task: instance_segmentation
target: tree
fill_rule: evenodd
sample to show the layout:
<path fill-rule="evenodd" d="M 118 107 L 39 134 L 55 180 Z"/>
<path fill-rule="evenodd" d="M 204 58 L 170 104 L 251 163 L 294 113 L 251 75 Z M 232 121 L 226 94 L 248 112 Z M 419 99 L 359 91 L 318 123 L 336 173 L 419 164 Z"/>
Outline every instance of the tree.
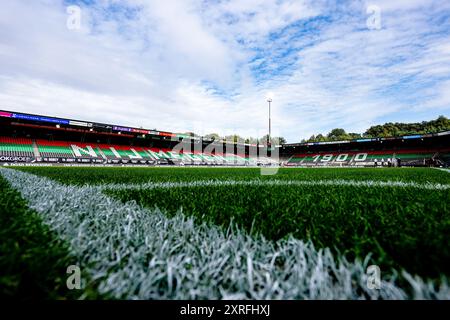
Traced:
<path fill-rule="evenodd" d="M 256 138 L 250 137 L 246 139 L 245 138 L 245 143 L 250 144 L 257 144 L 258 142 Z"/>
<path fill-rule="evenodd" d="M 420 134 L 433 133 L 445 131 L 450 131 L 450 120 L 444 116 L 440 115 L 436 120 L 426 121 L 418 123 L 395 123 L 389 122 L 382 125 L 374 125 L 367 129 L 363 134 L 355 133 L 346 133 L 344 129 L 338 128 L 332 129 L 325 137 L 321 134 L 311 136 L 306 142 L 336 141 L 357 139 L 361 138 L 394 137 L 398 136 Z"/>
<path fill-rule="evenodd" d="M 228 141 L 235 143 L 241 143 L 245 141 L 245 139 L 244 139 L 238 135 L 234 134 L 235 135 L 231 135 L 225 136 L 225 140 Z"/>
<path fill-rule="evenodd" d="M 279 145 L 284 144 L 286 143 L 286 139 L 283 137 L 271 137 L 271 144 L 274 145 Z M 268 135 L 265 135 L 259 139 L 259 142 L 264 145 L 266 146 L 267 145 Z"/>
<path fill-rule="evenodd" d="M 362 134 L 356 133 L 348 133 L 349 136 L 351 140 L 355 139 L 359 139 L 362 138 Z"/>
<path fill-rule="evenodd" d="M 390 122 L 383 125 L 379 125 L 373 126 L 366 130 L 363 136 L 372 137 L 381 137 L 398 136 L 418 134 L 433 133 L 450 130 L 450 120 L 444 116 L 440 116 L 435 120 L 425 121 L 418 123 L 392 123 Z"/>
<path fill-rule="evenodd" d="M 327 138 L 321 134 L 318 134 L 316 137 L 315 142 L 320 142 L 327 141 Z"/>
<path fill-rule="evenodd" d="M 193 132 L 186 132 L 182 134 L 192 137 L 198 137 L 200 136 Z"/>
<path fill-rule="evenodd" d="M 268 134 L 265 135 L 259 139 L 259 143 L 265 146 L 267 145 L 268 138 Z"/>
<path fill-rule="evenodd" d="M 333 140 L 340 140 L 341 138 L 346 136 L 347 134 L 345 130 L 341 128 L 334 128 L 336 129 L 332 129 L 328 135 L 327 134 L 328 139 Z"/>
<path fill-rule="evenodd" d="M 221 139 L 222 138 L 218 135 L 220 134 L 215 133 L 211 133 L 204 136 L 204 137 L 208 139 L 213 139 L 211 140 L 217 141 Z"/>
<path fill-rule="evenodd" d="M 278 139 L 278 143 L 281 144 L 286 144 L 287 142 L 287 140 L 283 137 L 277 137 Z"/>

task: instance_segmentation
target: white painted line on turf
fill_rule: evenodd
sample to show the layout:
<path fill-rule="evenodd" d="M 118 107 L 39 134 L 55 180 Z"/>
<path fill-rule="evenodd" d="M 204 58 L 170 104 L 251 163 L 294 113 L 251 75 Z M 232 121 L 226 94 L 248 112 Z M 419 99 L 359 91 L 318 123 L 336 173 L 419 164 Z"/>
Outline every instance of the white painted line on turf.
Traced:
<path fill-rule="evenodd" d="M 0 168 L 0 173 L 13 187 L 19 191 L 30 207 L 39 213 L 45 223 L 70 245 L 71 251 L 78 258 L 81 269 L 100 282 L 98 291 L 116 298 L 129 299 L 339 299 L 402 299 L 407 297 L 404 291 L 396 286 L 394 278 L 382 281 L 380 291 L 367 288 L 366 262 L 351 262 L 334 257 L 329 249 L 316 250 L 312 244 L 291 238 L 273 242 L 260 237 L 250 237 L 236 228 L 223 229 L 185 217 L 181 213 L 170 219 L 158 210 L 145 209 L 132 202 L 123 203 L 107 196 L 95 188 L 62 185 L 50 179 L 15 170 Z M 413 293 L 413 298 L 423 298 L 450 299 L 450 288 L 445 283 L 437 287 L 416 277 L 404 276 Z"/>
<path fill-rule="evenodd" d="M 363 187 L 379 187 L 388 188 L 392 187 L 399 188 L 413 188 L 429 190 L 445 190 L 450 189 L 450 184 L 429 183 L 431 182 L 423 183 L 396 181 L 381 181 L 365 180 L 361 181 L 353 180 L 315 180 L 317 181 L 305 180 L 203 180 L 184 182 L 150 182 L 139 184 L 105 184 L 96 186 L 99 190 L 114 189 L 112 190 L 127 189 L 145 189 L 168 188 L 182 188 L 197 187 L 220 186 L 235 186 L 239 185 L 246 186 L 340 186 Z"/>
<path fill-rule="evenodd" d="M 433 168 L 435 169 L 449 173 L 450 173 L 450 169 L 442 168 Z"/>

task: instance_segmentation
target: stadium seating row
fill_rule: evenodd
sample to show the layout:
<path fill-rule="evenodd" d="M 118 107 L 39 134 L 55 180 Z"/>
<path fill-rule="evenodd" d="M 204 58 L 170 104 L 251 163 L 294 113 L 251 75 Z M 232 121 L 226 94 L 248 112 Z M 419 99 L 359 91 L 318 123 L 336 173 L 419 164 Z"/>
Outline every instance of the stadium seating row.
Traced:
<path fill-rule="evenodd" d="M 352 166 L 374 164 L 389 164 L 400 163 L 403 165 L 412 164 L 419 165 L 423 165 L 427 162 L 439 157 L 439 158 L 448 156 L 447 151 L 443 153 L 436 150 L 385 150 L 381 151 L 362 151 L 340 152 L 324 152 L 297 154 L 292 156 L 287 162 L 288 165 L 301 166 L 334 166 L 339 165 L 343 166 L 348 165 Z"/>
<path fill-rule="evenodd" d="M 169 160 L 181 164 L 194 164 L 199 163 L 237 165 L 254 164 L 256 160 L 243 156 L 228 153 L 224 154 L 213 154 L 184 152 L 178 153 L 169 149 L 147 148 L 118 145 L 56 141 L 38 139 L 34 141 L 31 139 L 20 139 L 0 137 L 0 155 L 11 156 L 21 156 L 51 158 L 82 158 L 104 160 Z M 35 152 L 33 145 L 35 142 Z"/>
<path fill-rule="evenodd" d="M 243 155 L 216 153 L 178 152 L 168 149 L 148 148 L 118 145 L 56 141 L 52 141 L 40 139 L 35 140 L 19 138 L 0 137 L 0 156 L 13 157 L 23 157 L 49 159 L 89 159 L 96 162 L 121 161 L 136 161 L 144 163 L 150 161 L 168 161 L 178 164 L 214 164 L 237 165 L 267 165 L 274 164 L 273 159 L 263 157 L 253 158 Z M 284 163 L 289 166 L 351 166 L 386 165 L 425 165 L 436 159 L 444 164 L 450 164 L 450 149 L 448 150 L 393 150 L 371 151 L 326 152 L 295 154 Z"/>
<path fill-rule="evenodd" d="M 11 157 L 32 157 L 34 156 L 32 144 L 32 139 L 25 139 L 21 138 L 17 139 L 8 137 L 0 137 L 0 155 Z"/>

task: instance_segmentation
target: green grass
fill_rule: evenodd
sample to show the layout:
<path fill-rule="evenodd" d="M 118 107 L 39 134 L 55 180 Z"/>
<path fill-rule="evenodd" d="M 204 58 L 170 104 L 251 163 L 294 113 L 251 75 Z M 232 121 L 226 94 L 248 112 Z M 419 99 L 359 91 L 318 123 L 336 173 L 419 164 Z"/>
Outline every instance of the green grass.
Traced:
<path fill-rule="evenodd" d="M 18 192 L 10 188 L 9 184 L 0 176 L 0 297 L 27 300 L 58 299 L 75 298 L 75 292 L 67 289 L 66 284 L 66 268 L 73 263 L 68 247 L 62 242 L 57 237 L 48 227 L 43 224 L 37 213 L 27 208 L 27 204 L 20 196 Z"/>
<path fill-rule="evenodd" d="M 363 258 L 369 253 L 373 253 L 373 260 L 384 268 L 399 267 L 421 275 L 434 276 L 447 272 L 450 264 L 450 251 L 448 239 L 450 232 L 450 191 L 417 190 L 412 188 L 371 188 L 344 186 L 294 186 L 236 186 L 182 187 L 166 189 L 134 190 L 115 190 L 106 192 L 124 201 L 136 200 L 140 205 L 163 208 L 172 216 L 182 207 L 183 213 L 227 227 L 232 220 L 245 230 L 260 233 L 273 241 L 291 234 L 300 239 L 311 240 L 316 246 L 335 248 L 352 260 L 355 257 Z"/>
<path fill-rule="evenodd" d="M 409 272 L 436 279 L 440 275 L 449 275 L 448 268 L 450 264 L 450 245 L 448 238 L 450 231 L 450 190 L 427 190 L 415 188 L 336 186 L 258 186 L 226 185 L 228 186 L 186 187 L 140 190 L 110 190 L 105 192 L 124 201 L 134 200 L 144 206 L 161 208 L 169 215 L 173 215 L 181 208 L 185 214 L 213 224 L 226 227 L 232 221 L 247 231 L 262 234 L 269 239 L 276 240 L 291 235 L 304 240 L 311 240 L 318 247 L 330 247 L 344 254 L 350 259 L 372 253 L 374 262 L 382 266 L 382 271 L 391 268 L 404 268 Z M 303 180 L 307 181 L 328 180 L 363 180 L 450 184 L 450 174 L 429 168 L 364 168 L 281 169 L 275 176 L 260 176 L 260 169 L 230 168 L 112 168 L 74 167 L 70 168 L 54 167 L 18 167 L 23 171 L 51 178 L 62 183 L 81 185 L 89 184 L 98 185 L 108 183 L 129 183 L 212 180 Z"/>
<path fill-rule="evenodd" d="M 154 168 L 106 167 L 15 167 L 15 169 L 30 173 L 48 177 L 65 184 L 74 184 L 78 185 L 91 184 L 99 185 L 106 183 L 135 183 L 150 182 L 208 180 L 222 180 L 226 179 L 233 180 L 265 179 L 294 180 L 309 180 L 332 179 L 359 180 L 393 181 L 428 182 L 450 184 L 450 175 L 434 169 L 426 168 L 321 168 L 317 169 L 307 168 L 281 168 L 276 175 L 262 176 L 259 168 L 174 168 L 170 167 Z"/>

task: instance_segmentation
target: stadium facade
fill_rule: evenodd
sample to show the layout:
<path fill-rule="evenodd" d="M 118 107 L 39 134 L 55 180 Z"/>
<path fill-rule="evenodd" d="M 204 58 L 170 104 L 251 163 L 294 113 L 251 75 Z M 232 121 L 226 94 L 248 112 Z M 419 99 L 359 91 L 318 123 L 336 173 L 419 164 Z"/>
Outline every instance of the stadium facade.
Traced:
<path fill-rule="evenodd" d="M 78 120 L 0 110 L 0 163 L 17 163 L 126 165 L 215 165 L 238 166 L 265 166 L 272 165 L 297 166 L 448 166 L 450 162 L 450 131 L 446 132 L 398 137 L 361 139 L 345 141 L 288 144 L 274 146 L 269 150 L 263 145 L 238 143 L 152 129 L 152 130 Z"/>
<path fill-rule="evenodd" d="M 288 157 L 288 161 L 284 162 L 288 166 L 303 166 L 307 167 L 314 166 L 349 166 L 353 167 L 364 166 L 375 167 L 379 166 L 388 167 L 393 166 L 397 167 L 408 166 L 448 167 L 450 163 L 450 131 L 444 132 L 393 137 L 371 138 L 340 141 L 286 144 L 281 147 L 280 153 L 282 157 Z"/>

